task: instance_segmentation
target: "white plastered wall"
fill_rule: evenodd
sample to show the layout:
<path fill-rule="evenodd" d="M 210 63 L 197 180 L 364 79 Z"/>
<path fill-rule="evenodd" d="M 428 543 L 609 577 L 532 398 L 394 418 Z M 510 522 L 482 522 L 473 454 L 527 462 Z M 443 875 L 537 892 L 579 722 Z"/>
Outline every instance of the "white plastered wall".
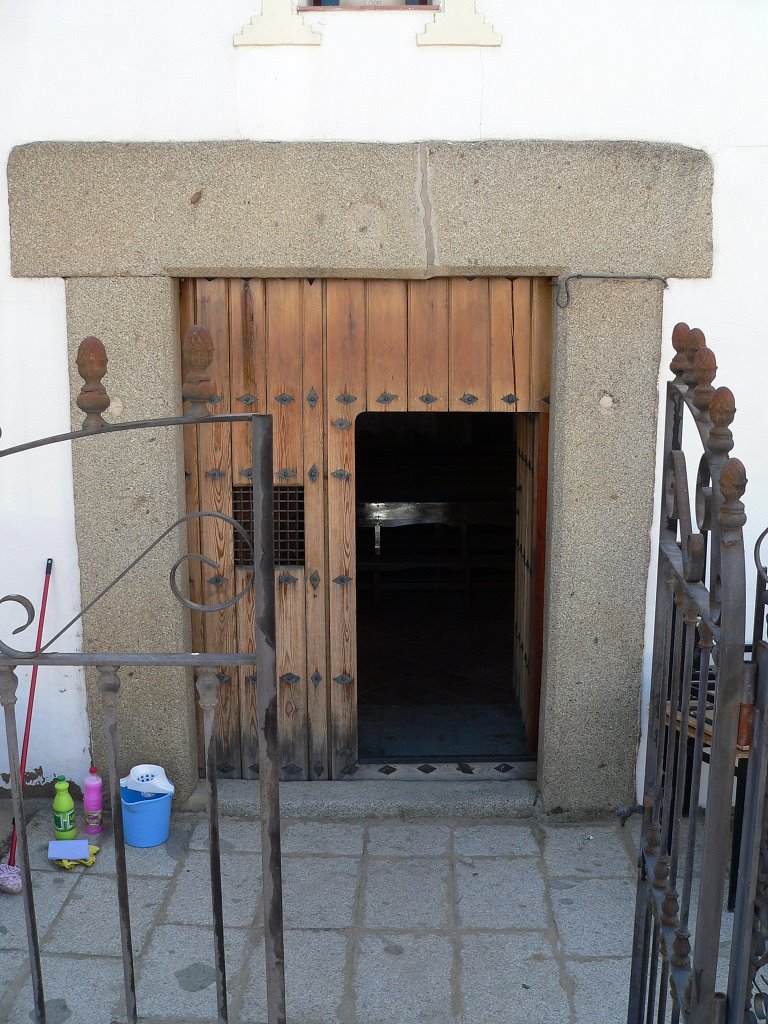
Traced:
<path fill-rule="evenodd" d="M 477 8 L 503 39 L 500 47 L 418 47 L 415 38 L 433 16 L 425 11 L 349 13 L 321 10 L 305 18 L 322 36 L 321 46 L 233 47 L 232 38 L 259 10 L 259 1 L 151 0 L 74 0 L 64 8 L 51 0 L 0 0 L 0 153 L 4 164 L 13 145 L 40 140 L 180 140 L 235 139 L 401 141 L 424 139 L 634 139 L 681 143 L 705 149 L 714 161 L 714 275 L 709 281 L 671 282 L 665 297 L 665 339 L 679 318 L 703 328 L 719 359 L 719 379 L 737 394 L 736 452 L 747 465 L 747 545 L 768 521 L 768 471 L 763 468 L 763 422 L 768 356 L 763 294 L 768 252 L 768 78 L 763 71 L 768 9 L 760 0 L 650 0 L 630 6 L 603 0 L 533 4 L 519 0 L 477 0 Z M 5 175 L 0 178 L 0 379 L 3 383 L 0 416 L 4 445 L 69 428 L 63 282 L 12 280 L 9 269 Z M 39 596 L 46 556 L 56 559 L 48 623 L 63 624 L 78 609 L 79 587 L 69 453 L 59 447 L 0 465 L 2 540 L 0 592 Z M 88 732 L 83 681 L 77 671 L 41 673 L 29 763 L 47 781 L 60 770 L 77 780 L 88 765 Z M 1 605 L 0 628 L 5 639 L 19 622 L 17 607 Z M 20 720 L 26 703 L 27 675 L 21 676 Z M 616 338 L 616 359 L 631 358 Z M 78 630 L 59 645 L 77 646 Z M 668 352 L 659 379 L 667 379 Z"/>

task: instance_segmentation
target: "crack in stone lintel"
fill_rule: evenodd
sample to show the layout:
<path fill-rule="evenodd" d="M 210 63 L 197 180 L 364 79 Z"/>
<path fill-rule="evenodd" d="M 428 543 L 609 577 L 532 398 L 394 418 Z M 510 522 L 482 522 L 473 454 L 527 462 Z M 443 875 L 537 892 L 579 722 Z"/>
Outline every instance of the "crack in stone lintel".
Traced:
<path fill-rule="evenodd" d="M 429 144 L 423 142 L 418 144 L 417 186 L 420 216 L 424 240 L 424 245 L 427 271 L 435 269 L 435 241 L 429 178 Z"/>

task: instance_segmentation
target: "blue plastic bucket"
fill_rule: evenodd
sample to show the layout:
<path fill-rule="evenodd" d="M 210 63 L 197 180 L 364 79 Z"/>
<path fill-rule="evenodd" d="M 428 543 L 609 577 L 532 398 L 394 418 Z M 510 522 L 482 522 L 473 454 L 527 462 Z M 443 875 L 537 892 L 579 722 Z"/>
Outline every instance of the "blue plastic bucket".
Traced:
<path fill-rule="evenodd" d="M 120 786 L 123 824 L 125 842 L 130 846 L 144 848 L 157 846 L 166 842 L 169 836 L 172 798 L 172 793 L 143 796 L 140 792 Z"/>

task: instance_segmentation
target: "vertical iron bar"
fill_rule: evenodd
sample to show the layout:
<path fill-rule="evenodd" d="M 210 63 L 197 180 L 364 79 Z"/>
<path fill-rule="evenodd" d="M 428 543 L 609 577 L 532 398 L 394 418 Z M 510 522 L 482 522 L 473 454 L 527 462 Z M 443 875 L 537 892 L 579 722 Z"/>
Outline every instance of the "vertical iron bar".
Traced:
<path fill-rule="evenodd" d="M 671 673 L 668 688 L 660 704 L 660 714 L 666 726 L 663 760 L 660 773 L 662 781 L 657 780 L 657 799 L 661 804 L 659 860 L 668 862 L 671 847 L 670 824 L 674 783 L 674 766 L 677 735 L 676 723 L 679 699 L 683 652 L 684 623 L 682 587 L 677 583 L 674 590 L 675 619 L 674 623 Z M 669 971 L 669 950 L 660 951 L 659 944 L 655 944 L 652 953 L 654 977 L 658 968 L 659 952 L 662 960 L 659 981 L 657 1019 L 661 1024 L 665 1021 Z M 651 1014 L 651 993 L 649 993 L 648 1021 L 654 1020 Z M 657 764 L 661 762 L 662 752 L 660 743 Z M 657 923 L 657 935 L 661 929 Z"/>
<path fill-rule="evenodd" d="M 226 968 L 225 960 L 223 907 L 221 877 L 216 752 L 216 747 L 213 735 L 216 709 L 218 705 L 220 680 L 214 671 L 202 671 L 199 675 L 196 684 L 199 697 L 199 704 L 203 714 L 205 762 L 206 769 L 209 837 L 209 855 L 212 910 L 213 918 L 218 1020 L 220 1024 L 228 1024 Z"/>
<path fill-rule="evenodd" d="M 656 986 L 658 962 L 659 928 L 658 918 L 654 916 L 652 937 L 651 952 L 647 997 L 646 1020 L 646 1024 L 653 1024 L 654 1018 L 654 1011 L 656 1003 Z"/>
<path fill-rule="evenodd" d="M 117 668 L 100 666 L 98 684 L 103 710 L 106 739 L 110 797 L 113 824 L 116 876 L 121 937 L 122 960 L 126 1003 L 126 1013 L 128 1024 L 137 1024 L 135 977 L 132 944 L 126 862 L 118 761 L 117 723 L 116 718 L 120 681 Z"/>
<path fill-rule="evenodd" d="M 255 641 L 256 655 L 259 774 L 266 972 L 268 1024 L 286 1024 L 279 786 L 279 741 L 278 737 L 275 639 L 275 594 L 273 532 L 273 443 L 272 417 L 256 414 L 252 419 L 254 540 L 254 576 L 256 632 Z"/>
<path fill-rule="evenodd" d="M 45 1024 L 46 1017 L 39 943 L 36 920 L 27 838 L 15 711 L 17 696 L 18 678 L 13 667 L 0 665 L 0 703 L 4 709 L 13 810 L 16 825 L 18 857 L 22 878 L 22 896 L 24 908 L 34 1005 L 36 1024 Z"/>
<path fill-rule="evenodd" d="M 746 1004 L 751 995 L 748 990 L 750 983 L 750 960 L 752 933 L 755 914 L 755 896 L 764 823 L 768 758 L 768 648 L 759 641 L 757 654 L 756 711 L 750 754 L 745 802 L 746 812 L 744 820 L 736 897 L 728 986 L 729 1024 L 742 1024 Z"/>
<path fill-rule="evenodd" d="M 718 509 L 720 569 L 720 641 L 718 648 L 715 712 L 711 749 L 699 902 L 694 949 L 693 978 L 690 1024 L 711 1024 L 716 1010 L 715 989 L 729 837 L 727 824 L 730 820 L 739 714 L 742 692 L 744 665 L 744 639 L 746 620 L 746 587 L 743 536 L 742 530 L 746 519 L 741 498 L 746 486 L 746 472 L 738 459 L 730 459 L 721 467 L 710 457 L 712 480 L 718 481 L 723 500 Z M 709 450 L 723 447 L 713 426 L 709 442 Z M 721 435 L 728 429 L 719 427 Z"/>
<path fill-rule="evenodd" d="M 647 733 L 643 798 L 643 818 L 638 859 L 638 870 L 632 965 L 627 1017 L 628 1024 L 640 1024 L 644 1014 L 645 986 L 648 966 L 651 920 L 647 877 L 644 867 L 643 847 L 653 821 L 656 780 L 656 752 L 659 745 L 661 700 L 660 694 L 666 690 L 666 671 L 672 612 L 671 589 L 665 578 L 666 564 L 659 554 L 657 571 L 654 641 Z"/>
<path fill-rule="evenodd" d="M 679 730 L 676 726 L 678 707 L 670 705 L 670 728 L 673 728 L 677 743 L 677 757 L 674 775 L 674 792 L 672 796 L 670 813 L 671 834 L 669 860 L 669 876 L 667 892 L 676 893 L 679 841 L 682 813 L 683 798 L 686 784 L 688 723 L 692 680 L 697 608 L 689 601 L 683 616 L 684 629 L 682 673 L 679 682 L 681 689 L 679 700 L 680 721 Z M 659 1008 L 659 1021 L 666 1020 L 666 1004 L 672 951 L 668 950 L 662 969 Z M 673 1020 L 677 1018 L 680 1009 L 676 989 L 673 987 Z M 676 930 L 679 925 L 679 916 L 674 926 Z"/>
<path fill-rule="evenodd" d="M 689 938 L 688 930 L 698 818 L 698 809 L 701 780 L 709 669 L 713 640 L 711 632 L 702 622 L 699 626 L 700 659 L 699 664 L 698 697 L 688 805 L 688 824 L 681 896 L 680 901 L 680 920 L 678 932 Z M 680 1013 L 680 1006 L 675 1006 L 671 1024 L 678 1024 Z M 685 965 L 690 966 L 689 956 Z"/>

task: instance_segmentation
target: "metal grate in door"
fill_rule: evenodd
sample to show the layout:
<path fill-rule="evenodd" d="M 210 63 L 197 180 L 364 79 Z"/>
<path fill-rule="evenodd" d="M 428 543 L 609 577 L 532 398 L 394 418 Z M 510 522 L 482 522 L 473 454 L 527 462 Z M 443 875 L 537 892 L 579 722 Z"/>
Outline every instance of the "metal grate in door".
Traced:
<path fill-rule="evenodd" d="M 305 536 L 304 487 L 280 485 L 274 487 L 274 555 L 276 567 L 302 567 L 305 560 Z M 250 485 L 239 485 L 232 488 L 232 516 L 251 537 L 253 532 L 253 518 L 252 489 Z M 234 559 L 236 568 L 251 568 L 251 555 L 247 544 L 237 531 L 233 531 L 234 537 Z"/>

